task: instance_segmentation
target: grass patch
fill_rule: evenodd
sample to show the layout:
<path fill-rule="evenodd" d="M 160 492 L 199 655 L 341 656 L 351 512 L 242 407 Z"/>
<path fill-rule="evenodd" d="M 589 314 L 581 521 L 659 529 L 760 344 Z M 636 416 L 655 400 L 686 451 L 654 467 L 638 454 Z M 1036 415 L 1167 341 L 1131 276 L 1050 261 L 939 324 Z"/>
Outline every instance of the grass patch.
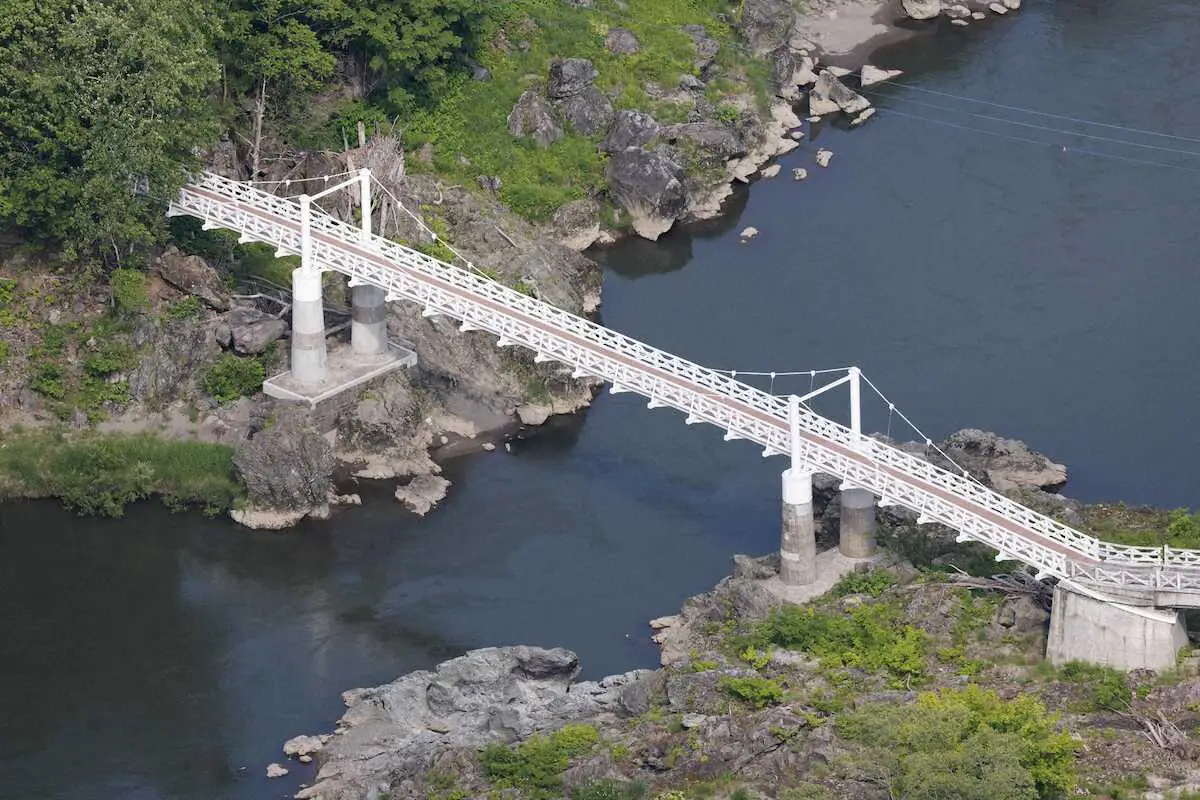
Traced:
<path fill-rule="evenodd" d="M 857 605 L 846 612 L 808 607 L 789 606 L 774 612 L 771 617 L 757 624 L 748 638 L 747 646 L 766 648 L 772 645 L 809 653 L 819 660 L 823 669 L 855 668 L 886 675 L 891 686 L 909 686 L 925 681 L 929 638 L 925 632 L 903 621 L 903 609 L 898 602 L 876 602 Z"/>
<path fill-rule="evenodd" d="M 220 403 L 230 402 L 244 396 L 250 396 L 260 391 L 265 378 L 266 370 L 263 360 L 258 358 L 243 358 L 231 353 L 224 353 L 206 372 L 203 379 L 203 385 L 206 392 Z"/>
<path fill-rule="evenodd" d="M 1087 711 L 1105 710 L 1120 711 L 1128 711 L 1131 705 L 1132 693 L 1125 674 L 1112 668 L 1074 661 L 1065 664 L 1059 669 L 1057 677 L 1064 681 L 1077 684 L 1084 688 L 1087 696 L 1080 710 Z"/>
<path fill-rule="evenodd" d="M 519 789 L 526 800 L 549 800 L 562 796 L 562 772 L 566 770 L 572 759 L 590 752 L 599 742 L 599 734 L 594 727 L 586 725 L 569 725 L 547 736 L 535 735 L 514 748 L 499 744 L 491 744 L 479 756 L 485 773 L 496 789 Z"/>
<path fill-rule="evenodd" d="M 223 445 L 157 439 L 149 435 L 130 436 L 91 434 L 69 437 L 58 431 L 15 431 L 8 432 L 0 444 L 0 500 L 18 497 L 58 497 L 68 509 L 81 515 L 120 517 L 129 503 L 157 495 L 173 509 L 196 505 L 212 515 L 231 508 L 242 493 L 233 471 L 231 448 Z"/>
<path fill-rule="evenodd" d="M 854 571 L 841 576 L 828 593 L 834 597 L 842 597 L 850 595 L 863 594 L 877 598 L 885 591 L 896 583 L 896 578 L 892 573 L 879 569 L 873 569 L 866 571 Z"/>
<path fill-rule="evenodd" d="M 720 679 L 719 687 L 732 697 L 746 703 L 756 709 L 778 704 L 783 699 L 783 689 L 776 681 L 759 676 L 752 675 L 748 676 L 725 676 Z"/>

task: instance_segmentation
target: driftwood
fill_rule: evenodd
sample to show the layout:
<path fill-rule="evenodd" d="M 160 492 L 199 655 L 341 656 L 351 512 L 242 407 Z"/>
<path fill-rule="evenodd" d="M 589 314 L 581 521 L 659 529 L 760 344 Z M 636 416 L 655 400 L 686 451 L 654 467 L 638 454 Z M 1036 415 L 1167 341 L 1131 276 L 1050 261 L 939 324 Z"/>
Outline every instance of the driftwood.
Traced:
<path fill-rule="evenodd" d="M 1151 716 L 1134 713 L 1125 713 L 1121 715 L 1134 719 L 1143 729 L 1142 733 L 1148 741 L 1182 759 L 1195 760 L 1200 753 L 1197 745 L 1189 739 L 1186 733 L 1173 722 L 1167 719 L 1161 711 L 1157 711 Z"/>

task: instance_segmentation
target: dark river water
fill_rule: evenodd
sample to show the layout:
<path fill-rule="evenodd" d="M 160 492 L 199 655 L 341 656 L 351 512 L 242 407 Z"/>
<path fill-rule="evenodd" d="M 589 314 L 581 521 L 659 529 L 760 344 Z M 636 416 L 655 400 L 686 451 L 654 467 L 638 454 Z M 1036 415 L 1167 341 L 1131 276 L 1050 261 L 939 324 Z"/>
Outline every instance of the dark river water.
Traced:
<path fill-rule="evenodd" d="M 1200 139 L 1200 5 L 1153 0 L 1030 0 L 1018 15 L 894 47 L 875 61 L 909 70 L 908 89 L 889 87 L 873 97 L 884 110 L 861 130 L 821 129 L 816 141 L 837 154 L 827 171 L 814 167 L 812 144 L 782 159 L 784 173 L 732 198 L 729 218 L 653 245 L 634 241 L 606 252 L 604 323 L 706 365 L 743 370 L 803 370 L 856 363 L 932 437 L 972 425 L 1020 438 L 1071 466 L 1070 493 L 1081 498 L 1198 506 L 1197 468 L 1200 323 L 1200 154 L 1200 141 L 1147 135 L 1136 128 Z M 442 508 L 423 521 L 404 514 L 383 488 L 364 488 L 366 505 L 287 535 L 248 533 L 225 523 L 144 506 L 115 522 L 82 521 L 43 503 L 0 506 L 0 783 L 11 798 L 212 800 L 287 797 L 312 773 L 299 765 L 282 781 L 262 777 L 286 737 L 331 728 L 346 688 L 375 684 L 479 646 L 519 642 L 572 647 L 591 676 L 654 664 L 645 624 L 724 575 L 733 552 L 766 552 L 777 543 L 779 459 L 764 461 L 756 449 L 625 395 L 604 395 L 585 416 L 560 422 L 533 440 L 448 465 L 454 489 Z M 777 391 L 807 390 L 808 379 L 778 379 Z M 868 408 L 868 427 L 886 426 L 886 408 Z M 745 224 L 763 231 L 749 246 L 737 240 Z M 793 166 L 809 167 L 806 183 L 789 179 Z"/>

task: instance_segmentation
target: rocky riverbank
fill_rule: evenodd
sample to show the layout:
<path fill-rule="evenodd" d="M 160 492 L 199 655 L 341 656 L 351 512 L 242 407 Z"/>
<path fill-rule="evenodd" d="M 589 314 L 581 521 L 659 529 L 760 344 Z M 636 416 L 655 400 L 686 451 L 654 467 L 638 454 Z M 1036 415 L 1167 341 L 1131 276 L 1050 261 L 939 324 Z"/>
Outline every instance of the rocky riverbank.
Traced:
<path fill-rule="evenodd" d="M 410 798 L 535 798 L 734 797 L 879 799 L 900 796 L 960 798 L 1175 798 L 1200 787 L 1191 732 L 1199 727 L 1197 659 L 1186 656 L 1170 674 L 1122 673 L 1075 664 L 1056 670 L 1043 661 L 1050 587 L 1017 570 L 997 579 L 991 552 L 980 546 L 955 544 L 953 532 L 880 511 L 881 540 L 896 545 L 870 563 L 827 563 L 842 572 L 825 593 L 798 606 L 784 599 L 777 583 L 778 558 L 734 556 L 734 572 L 709 592 L 687 600 L 680 613 L 649 622 L 662 653 L 662 666 L 578 683 L 579 661 L 572 652 L 519 646 L 478 650 L 379 687 L 345 692 L 346 711 L 331 734 L 297 737 L 283 746 L 286 756 L 320 764 L 315 781 L 297 796 L 333 800 L 384 796 Z M 1095 512 L 1051 492 L 1065 481 L 1066 469 L 1018 442 L 977 431 L 962 431 L 941 447 L 982 480 L 1091 521 Z M 817 487 L 818 512 L 826 529 L 837 521 L 832 487 Z M 1004 741 L 973 739 L 970 731 L 981 724 Z M 912 723 L 920 730 L 916 739 L 904 732 Z"/>

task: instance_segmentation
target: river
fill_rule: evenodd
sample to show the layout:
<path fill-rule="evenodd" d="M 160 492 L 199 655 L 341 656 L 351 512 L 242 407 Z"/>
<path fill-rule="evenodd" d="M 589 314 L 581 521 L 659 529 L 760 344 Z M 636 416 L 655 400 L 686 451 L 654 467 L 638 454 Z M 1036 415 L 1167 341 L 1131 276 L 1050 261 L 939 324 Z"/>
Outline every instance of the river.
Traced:
<path fill-rule="evenodd" d="M 1200 6 L 1165 0 L 1031 0 L 1018 15 L 892 47 L 875 61 L 910 70 L 909 90 L 888 86 L 876 95 L 881 114 L 859 130 L 821 129 L 816 142 L 836 152 L 829 169 L 815 168 L 809 145 L 782 159 L 783 173 L 733 197 L 730 217 L 653 243 L 629 242 L 605 251 L 604 323 L 701 363 L 738 370 L 785 371 L 859 364 L 903 411 L 935 438 L 965 425 L 993 429 L 1026 441 L 1071 466 L 1070 494 L 1085 499 L 1199 506 L 1196 472 L 1200 273 L 1196 202 L 1200 168 L 1200 143 L 1135 133 L 1142 128 L 1200 139 L 1200 89 L 1185 77 L 1200 72 Z M 0 506 L 0 602 L 7 611 L 0 635 L 0 774 L 11 797 L 72 800 L 288 797 L 312 771 L 296 764 L 284 780 L 267 781 L 263 770 L 293 734 L 330 729 L 343 689 L 382 682 L 478 646 L 521 642 L 573 647 L 590 677 L 654 663 L 644 623 L 725 575 L 732 552 L 766 552 L 777 543 L 779 461 L 666 410 L 649 411 L 635 396 L 603 394 L 585 415 L 556 422 L 529 441 L 447 465 L 454 487 L 443 507 L 423 521 L 405 514 L 382 487 L 362 487 L 366 505 L 287 535 L 247 533 L 224 522 L 140 505 L 119 521 L 81 521 L 44 502 Z M 1099 127 L 1011 110 L 1032 109 L 1121 126 Z M 868 408 L 868 427 L 887 426 L 886 405 Z M 779 378 L 778 391 L 807 390 L 808 378 Z M 747 245 L 736 234 L 747 224 L 763 232 Z M 967 103 L 946 95 L 986 99 L 1012 108 Z M 808 167 L 808 181 L 791 181 L 793 166 Z"/>

